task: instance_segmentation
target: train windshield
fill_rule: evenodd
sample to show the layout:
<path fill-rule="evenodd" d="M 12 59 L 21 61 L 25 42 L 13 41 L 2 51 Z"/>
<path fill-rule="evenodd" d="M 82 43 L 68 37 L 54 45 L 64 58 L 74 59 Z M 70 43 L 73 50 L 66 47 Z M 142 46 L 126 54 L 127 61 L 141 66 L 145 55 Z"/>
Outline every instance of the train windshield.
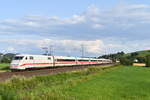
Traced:
<path fill-rule="evenodd" d="M 22 60 L 23 58 L 23 56 L 18 56 L 14 57 L 14 60 Z"/>

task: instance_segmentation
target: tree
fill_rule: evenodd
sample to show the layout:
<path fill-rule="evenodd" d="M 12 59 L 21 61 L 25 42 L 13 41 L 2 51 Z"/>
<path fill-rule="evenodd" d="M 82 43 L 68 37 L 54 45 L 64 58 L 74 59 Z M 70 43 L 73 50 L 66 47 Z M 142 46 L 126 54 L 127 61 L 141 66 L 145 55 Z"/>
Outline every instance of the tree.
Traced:
<path fill-rule="evenodd" d="M 150 67 L 150 55 L 149 55 L 147 56 L 146 57 L 146 67 Z"/>
<path fill-rule="evenodd" d="M 145 63 L 146 62 L 146 58 L 144 57 L 138 57 L 136 58 L 138 61 L 138 63 Z"/>
<path fill-rule="evenodd" d="M 16 54 L 10 53 L 6 53 L 8 54 L 3 54 L 3 57 L 1 59 L 1 63 L 10 63 L 13 58 L 15 55 Z"/>
<path fill-rule="evenodd" d="M 11 59 L 7 57 L 2 57 L 4 58 L 0 61 L 3 63 L 10 63 L 11 61 Z"/>
<path fill-rule="evenodd" d="M 120 52 L 118 52 L 117 55 L 122 55 L 126 54 L 122 51 Z"/>
<path fill-rule="evenodd" d="M 133 57 L 135 57 L 139 54 L 136 52 L 135 52 L 131 53 L 132 58 Z"/>
<path fill-rule="evenodd" d="M 113 60 L 115 63 L 115 61 L 120 59 L 120 58 L 124 56 L 125 53 L 122 51 L 120 52 L 118 52 L 113 54 L 103 55 L 98 58 L 104 58 Z"/>
<path fill-rule="evenodd" d="M 133 63 L 133 59 L 129 57 L 121 57 L 120 59 L 120 63 L 123 65 L 132 65 Z"/>

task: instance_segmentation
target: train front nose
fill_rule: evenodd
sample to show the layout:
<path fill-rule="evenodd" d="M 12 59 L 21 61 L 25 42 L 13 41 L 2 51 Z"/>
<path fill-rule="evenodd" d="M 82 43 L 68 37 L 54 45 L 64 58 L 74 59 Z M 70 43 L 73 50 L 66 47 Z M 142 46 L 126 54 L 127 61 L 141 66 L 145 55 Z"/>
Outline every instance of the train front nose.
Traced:
<path fill-rule="evenodd" d="M 19 61 L 12 61 L 10 65 L 10 69 L 16 69 L 19 65 Z"/>
<path fill-rule="evenodd" d="M 18 67 L 18 64 L 11 64 L 10 67 L 13 68 Z"/>
<path fill-rule="evenodd" d="M 21 67 L 19 66 L 21 62 L 24 57 L 25 56 L 15 56 L 12 61 L 10 67 L 10 69 L 19 69 Z"/>

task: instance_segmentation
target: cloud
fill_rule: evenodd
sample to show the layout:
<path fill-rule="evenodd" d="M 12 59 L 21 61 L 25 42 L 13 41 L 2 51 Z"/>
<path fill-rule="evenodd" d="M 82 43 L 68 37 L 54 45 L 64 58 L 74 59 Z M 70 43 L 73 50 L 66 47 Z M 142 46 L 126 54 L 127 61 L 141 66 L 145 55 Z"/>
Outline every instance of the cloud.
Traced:
<path fill-rule="evenodd" d="M 43 46 L 47 46 L 50 44 L 52 44 L 58 53 L 59 52 L 66 53 L 74 51 L 79 54 L 81 51 L 81 45 L 85 45 L 85 52 L 92 55 L 101 54 L 105 52 L 114 52 L 123 50 L 128 52 L 134 50 L 139 49 L 137 50 L 145 49 L 149 46 L 148 44 L 150 29 L 149 30 L 150 22 L 150 5 L 138 4 L 128 5 L 130 4 L 122 4 L 114 7 L 110 9 L 100 9 L 94 5 L 89 6 L 85 11 L 67 18 L 62 18 L 58 16 L 26 16 L 19 19 L 10 19 L 0 20 L 0 32 L 1 38 L 0 36 L 1 42 L 0 40 L 1 46 L 10 51 L 25 52 L 33 52 L 33 48 L 36 52 L 40 52 L 40 48 Z M 141 47 L 137 46 L 138 44 L 142 45 Z M 15 48 L 11 50 L 10 48 Z M 111 40 L 111 38 L 115 40 Z M 7 45 L 3 45 L 3 43 Z M 20 39 L 15 39 L 18 38 Z"/>
<path fill-rule="evenodd" d="M 148 5 L 143 4 L 139 4 L 137 5 L 133 5 L 129 6 L 128 10 L 129 9 L 145 9 L 150 8 L 150 6 Z"/>
<path fill-rule="evenodd" d="M 22 48 L 26 50 L 29 50 L 34 48 L 35 49 L 39 49 L 39 50 L 43 48 L 44 47 L 54 46 L 52 47 L 58 52 L 63 51 L 65 53 L 66 51 L 66 53 L 70 52 L 74 53 L 73 52 L 77 53 L 81 52 L 81 47 L 83 44 L 85 51 L 86 52 L 90 54 L 99 54 L 103 52 L 104 44 L 102 40 L 92 40 L 94 41 L 90 40 L 91 41 L 85 40 L 80 40 L 82 41 L 76 40 L 54 40 L 48 39 L 44 39 L 42 40 L 33 40 L 35 41 L 31 40 L 1 40 L 0 42 L 4 42 L 2 43 L 7 44 L 14 45 L 14 47 L 9 47 L 9 51 L 12 50 L 10 51 L 17 50 L 17 48 L 19 53 L 20 49 L 21 48 Z"/>
<path fill-rule="evenodd" d="M 103 27 L 103 25 L 99 24 L 94 24 L 91 26 L 95 29 L 102 29 Z"/>
<path fill-rule="evenodd" d="M 0 23 L 0 34 L 12 33 L 15 34 L 19 35 L 24 34 L 33 34 L 47 36 L 56 36 L 56 37 L 62 34 L 61 38 L 65 38 L 67 37 L 72 38 L 72 37 L 77 39 L 81 37 L 77 35 L 80 34 L 84 36 L 83 38 L 85 39 L 89 37 L 93 38 L 106 37 L 110 36 L 111 37 L 126 37 L 132 39 L 136 38 L 133 36 L 137 33 L 137 39 L 140 35 L 140 37 L 145 37 L 150 30 L 147 29 L 147 31 L 142 33 L 142 35 L 139 31 L 144 31 L 147 27 L 150 23 L 150 6 L 148 5 L 141 4 L 127 5 L 123 4 L 125 5 L 120 5 L 108 10 L 106 10 L 100 9 L 93 5 L 89 6 L 86 11 L 80 14 L 76 15 L 76 14 L 69 18 L 61 18 L 57 16 L 26 16 L 22 18 L 18 19 L 11 19 L 1 20 Z M 137 32 L 133 32 L 132 29 L 136 29 L 138 31 Z M 102 34 L 98 37 L 97 37 L 97 33 Z"/>
<path fill-rule="evenodd" d="M 11 47 L 9 47 L 7 48 L 5 53 L 8 52 L 14 52 L 15 53 L 16 52 L 15 48 Z"/>
<path fill-rule="evenodd" d="M 128 52 L 137 51 L 145 49 L 150 49 L 150 44 L 145 44 L 150 42 L 150 40 L 146 40 L 140 41 L 141 40 L 131 41 L 127 41 L 126 39 L 122 41 L 120 41 L 116 39 L 112 39 L 108 38 L 110 39 L 96 40 L 54 40 L 50 39 L 36 40 L 28 40 L 30 39 L 22 40 L 4 40 L 0 40 L 1 43 L 5 44 L 6 47 L 3 47 L 4 50 L 5 48 L 5 53 L 8 52 L 19 53 L 23 53 L 40 54 L 44 53 L 44 50 L 41 49 L 44 47 L 51 47 L 52 50 L 54 55 L 62 55 L 77 56 L 81 56 L 82 52 L 81 54 L 82 47 L 83 45 L 84 51 L 84 55 L 87 56 L 98 56 L 104 54 L 115 53 L 119 51 L 123 51 Z M 0 50 L 3 51 L 1 47 L 1 49 Z"/>

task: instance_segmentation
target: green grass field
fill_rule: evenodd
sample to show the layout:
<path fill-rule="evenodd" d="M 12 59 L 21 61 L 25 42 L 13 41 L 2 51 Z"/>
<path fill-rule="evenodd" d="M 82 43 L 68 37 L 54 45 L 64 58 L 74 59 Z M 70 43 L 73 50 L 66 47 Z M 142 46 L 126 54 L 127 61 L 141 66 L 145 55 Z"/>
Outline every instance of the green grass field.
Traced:
<path fill-rule="evenodd" d="M 104 69 L 98 67 L 92 68 L 85 70 L 72 72 L 55 75 L 41 76 L 29 78 L 17 77 L 15 77 L 10 80 L 6 82 L 0 83 L 0 99 L 5 100 L 149 100 L 150 98 L 150 68 L 140 67 L 126 66 L 128 67 L 122 66 L 112 67 L 114 68 Z"/>
<path fill-rule="evenodd" d="M 70 96 L 77 98 L 77 100 L 150 100 L 150 70 L 149 68 L 135 67 L 122 67 L 124 68 L 119 68 L 110 72 L 102 73 L 104 74 L 98 73 L 91 78 L 93 79 L 88 80 L 66 90 L 67 93 L 71 95 Z"/>
<path fill-rule="evenodd" d="M 9 64 L 7 63 L 4 63 L 0 64 L 0 72 L 5 71 L 10 71 L 9 66 Z"/>

